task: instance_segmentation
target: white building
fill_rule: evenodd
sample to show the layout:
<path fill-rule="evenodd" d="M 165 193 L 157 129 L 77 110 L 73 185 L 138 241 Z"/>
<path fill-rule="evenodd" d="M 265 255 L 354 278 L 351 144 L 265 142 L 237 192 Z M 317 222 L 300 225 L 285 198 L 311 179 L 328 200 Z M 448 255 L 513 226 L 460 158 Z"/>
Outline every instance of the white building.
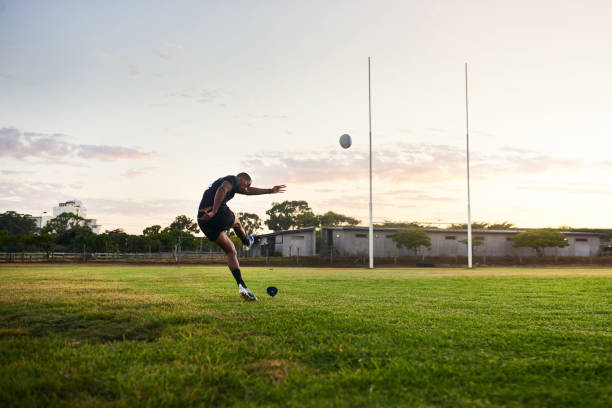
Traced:
<path fill-rule="evenodd" d="M 83 207 L 82 202 L 78 200 L 71 200 L 59 204 L 59 205 L 53 208 L 53 217 L 57 217 L 59 215 L 63 213 L 69 212 L 74 214 L 83 218 L 87 218 L 87 211 L 85 207 Z"/>
<path fill-rule="evenodd" d="M 87 219 L 87 209 L 85 208 L 80 200 L 71 200 L 59 204 L 53 208 L 53 217 L 57 217 L 59 215 L 63 213 L 71 213 L 86 219 L 85 223 L 91 228 L 94 233 L 99 234 L 101 230 L 101 225 L 97 224 L 97 219 Z"/>
<path fill-rule="evenodd" d="M 101 230 L 101 224 L 100 226 L 97 222 L 97 219 L 87 219 L 86 221 L 88 225 L 92 230 L 95 234 L 99 234 Z"/>
<path fill-rule="evenodd" d="M 46 211 L 43 215 L 39 216 L 31 216 L 30 218 L 34 220 L 36 224 L 37 229 L 39 230 L 44 227 L 47 223 L 52 217 L 44 214 L 46 214 Z"/>

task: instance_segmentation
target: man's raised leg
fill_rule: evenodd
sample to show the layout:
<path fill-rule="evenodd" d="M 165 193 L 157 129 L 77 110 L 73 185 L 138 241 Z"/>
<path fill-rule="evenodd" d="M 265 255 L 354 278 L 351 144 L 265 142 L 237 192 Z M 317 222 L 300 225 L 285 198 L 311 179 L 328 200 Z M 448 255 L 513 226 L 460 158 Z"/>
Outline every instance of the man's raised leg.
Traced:
<path fill-rule="evenodd" d="M 242 278 L 236 250 L 234 245 L 225 232 L 221 232 L 221 233 L 215 242 L 221 247 L 228 257 L 228 266 L 238 285 L 239 289 L 239 293 L 245 300 L 258 300 L 256 296 L 248 289 Z"/>
<path fill-rule="evenodd" d="M 237 236 L 241 239 L 242 242 L 246 247 L 247 252 L 252 246 L 254 242 L 254 239 L 252 235 L 248 235 L 238 219 L 239 218 L 236 218 L 233 225 L 232 226 Z"/>

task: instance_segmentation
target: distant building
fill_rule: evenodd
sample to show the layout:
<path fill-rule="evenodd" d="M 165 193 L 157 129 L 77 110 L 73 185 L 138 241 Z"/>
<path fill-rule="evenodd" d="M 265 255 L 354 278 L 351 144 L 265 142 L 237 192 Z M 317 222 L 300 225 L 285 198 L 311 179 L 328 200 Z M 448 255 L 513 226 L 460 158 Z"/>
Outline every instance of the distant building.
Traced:
<path fill-rule="evenodd" d="M 87 209 L 85 208 L 80 200 L 71 200 L 59 204 L 53 208 L 53 217 L 56 217 L 63 213 L 71 213 L 76 215 L 85 219 L 85 223 L 91 228 L 94 233 L 98 234 L 101 230 L 101 225 L 97 224 L 97 219 L 87 219 Z"/>
<path fill-rule="evenodd" d="M 321 240 L 321 256 L 341 256 L 368 255 L 368 227 L 322 227 Z M 471 232 L 473 238 L 478 238 L 482 244 L 473 247 L 474 256 L 536 256 L 535 250 L 528 248 L 514 248 L 512 237 L 524 231 L 516 230 L 475 230 Z M 427 257 L 467 256 L 467 245 L 460 241 L 467 240 L 467 230 L 437 229 L 424 229 L 431 241 L 431 249 L 420 247 L 418 253 Z M 545 248 L 544 256 L 577 256 L 582 257 L 597 256 L 601 254 L 601 240 L 606 234 L 590 232 L 562 232 L 567 238 L 569 246 L 562 248 Z M 392 238 L 394 234 L 403 228 L 378 228 L 374 227 L 374 257 L 414 256 L 413 251 L 405 248 L 398 248 Z"/>
<path fill-rule="evenodd" d="M 276 254 L 286 257 L 289 256 L 314 256 L 316 253 L 316 232 L 315 227 L 308 227 L 302 229 L 283 231 L 259 235 L 256 235 L 256 241 L 248 256 L 272 256 Z"/>
<path fill-rule="evenodd" d="M 87 218 L 87 209 L 83 206 L 81 201 L 77 200 L 71 200 L 59 204 L 53 208 L 53 217 L 57 217 L 59 215 L 63 213 L 69 212 L 74 214 L 83 218 Z"/>
<path fill-rule="evenodd" d="M 29 218 L 33 219 L 35 221 L 37 229 L 40 231 L 41 227 L 42 229 L 52 217 L 50 216 L 44 215 L 40 215 L 42 216 L 30 216 Z"/>

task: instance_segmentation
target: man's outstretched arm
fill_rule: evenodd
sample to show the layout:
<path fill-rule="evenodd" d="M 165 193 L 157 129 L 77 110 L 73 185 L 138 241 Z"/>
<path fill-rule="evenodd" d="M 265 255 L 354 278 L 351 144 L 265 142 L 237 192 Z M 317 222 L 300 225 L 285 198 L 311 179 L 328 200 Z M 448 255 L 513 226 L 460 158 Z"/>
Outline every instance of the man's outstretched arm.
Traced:
<path fill-rule="evenodd" d="M 265 188 L 249 187 L 243 192 L 238 192 L 245 195 L 253 195 L 272 194 L 281 193 L 285 192 L 286 186 L 287 185 L 278 185 L 271 188 Z"/>

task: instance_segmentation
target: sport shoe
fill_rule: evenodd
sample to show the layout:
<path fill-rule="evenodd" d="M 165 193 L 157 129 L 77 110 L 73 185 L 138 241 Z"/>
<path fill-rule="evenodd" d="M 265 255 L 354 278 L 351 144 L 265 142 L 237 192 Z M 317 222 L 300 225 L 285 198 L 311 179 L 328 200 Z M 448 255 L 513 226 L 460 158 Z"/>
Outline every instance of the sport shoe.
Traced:
<path fill-rule="evenodd" d="M 244 299 L 250 301 L 257 301 L 258 299 L 249 289 L 239 284 L 239 295 Z"/>
<path fill-rule="evenodd" d="M 254 243 L 254 237 L 251 235 L 247 235 L 248 245 L 245 245 L 245 250 L 248 251 L 250 250 Z"/>

